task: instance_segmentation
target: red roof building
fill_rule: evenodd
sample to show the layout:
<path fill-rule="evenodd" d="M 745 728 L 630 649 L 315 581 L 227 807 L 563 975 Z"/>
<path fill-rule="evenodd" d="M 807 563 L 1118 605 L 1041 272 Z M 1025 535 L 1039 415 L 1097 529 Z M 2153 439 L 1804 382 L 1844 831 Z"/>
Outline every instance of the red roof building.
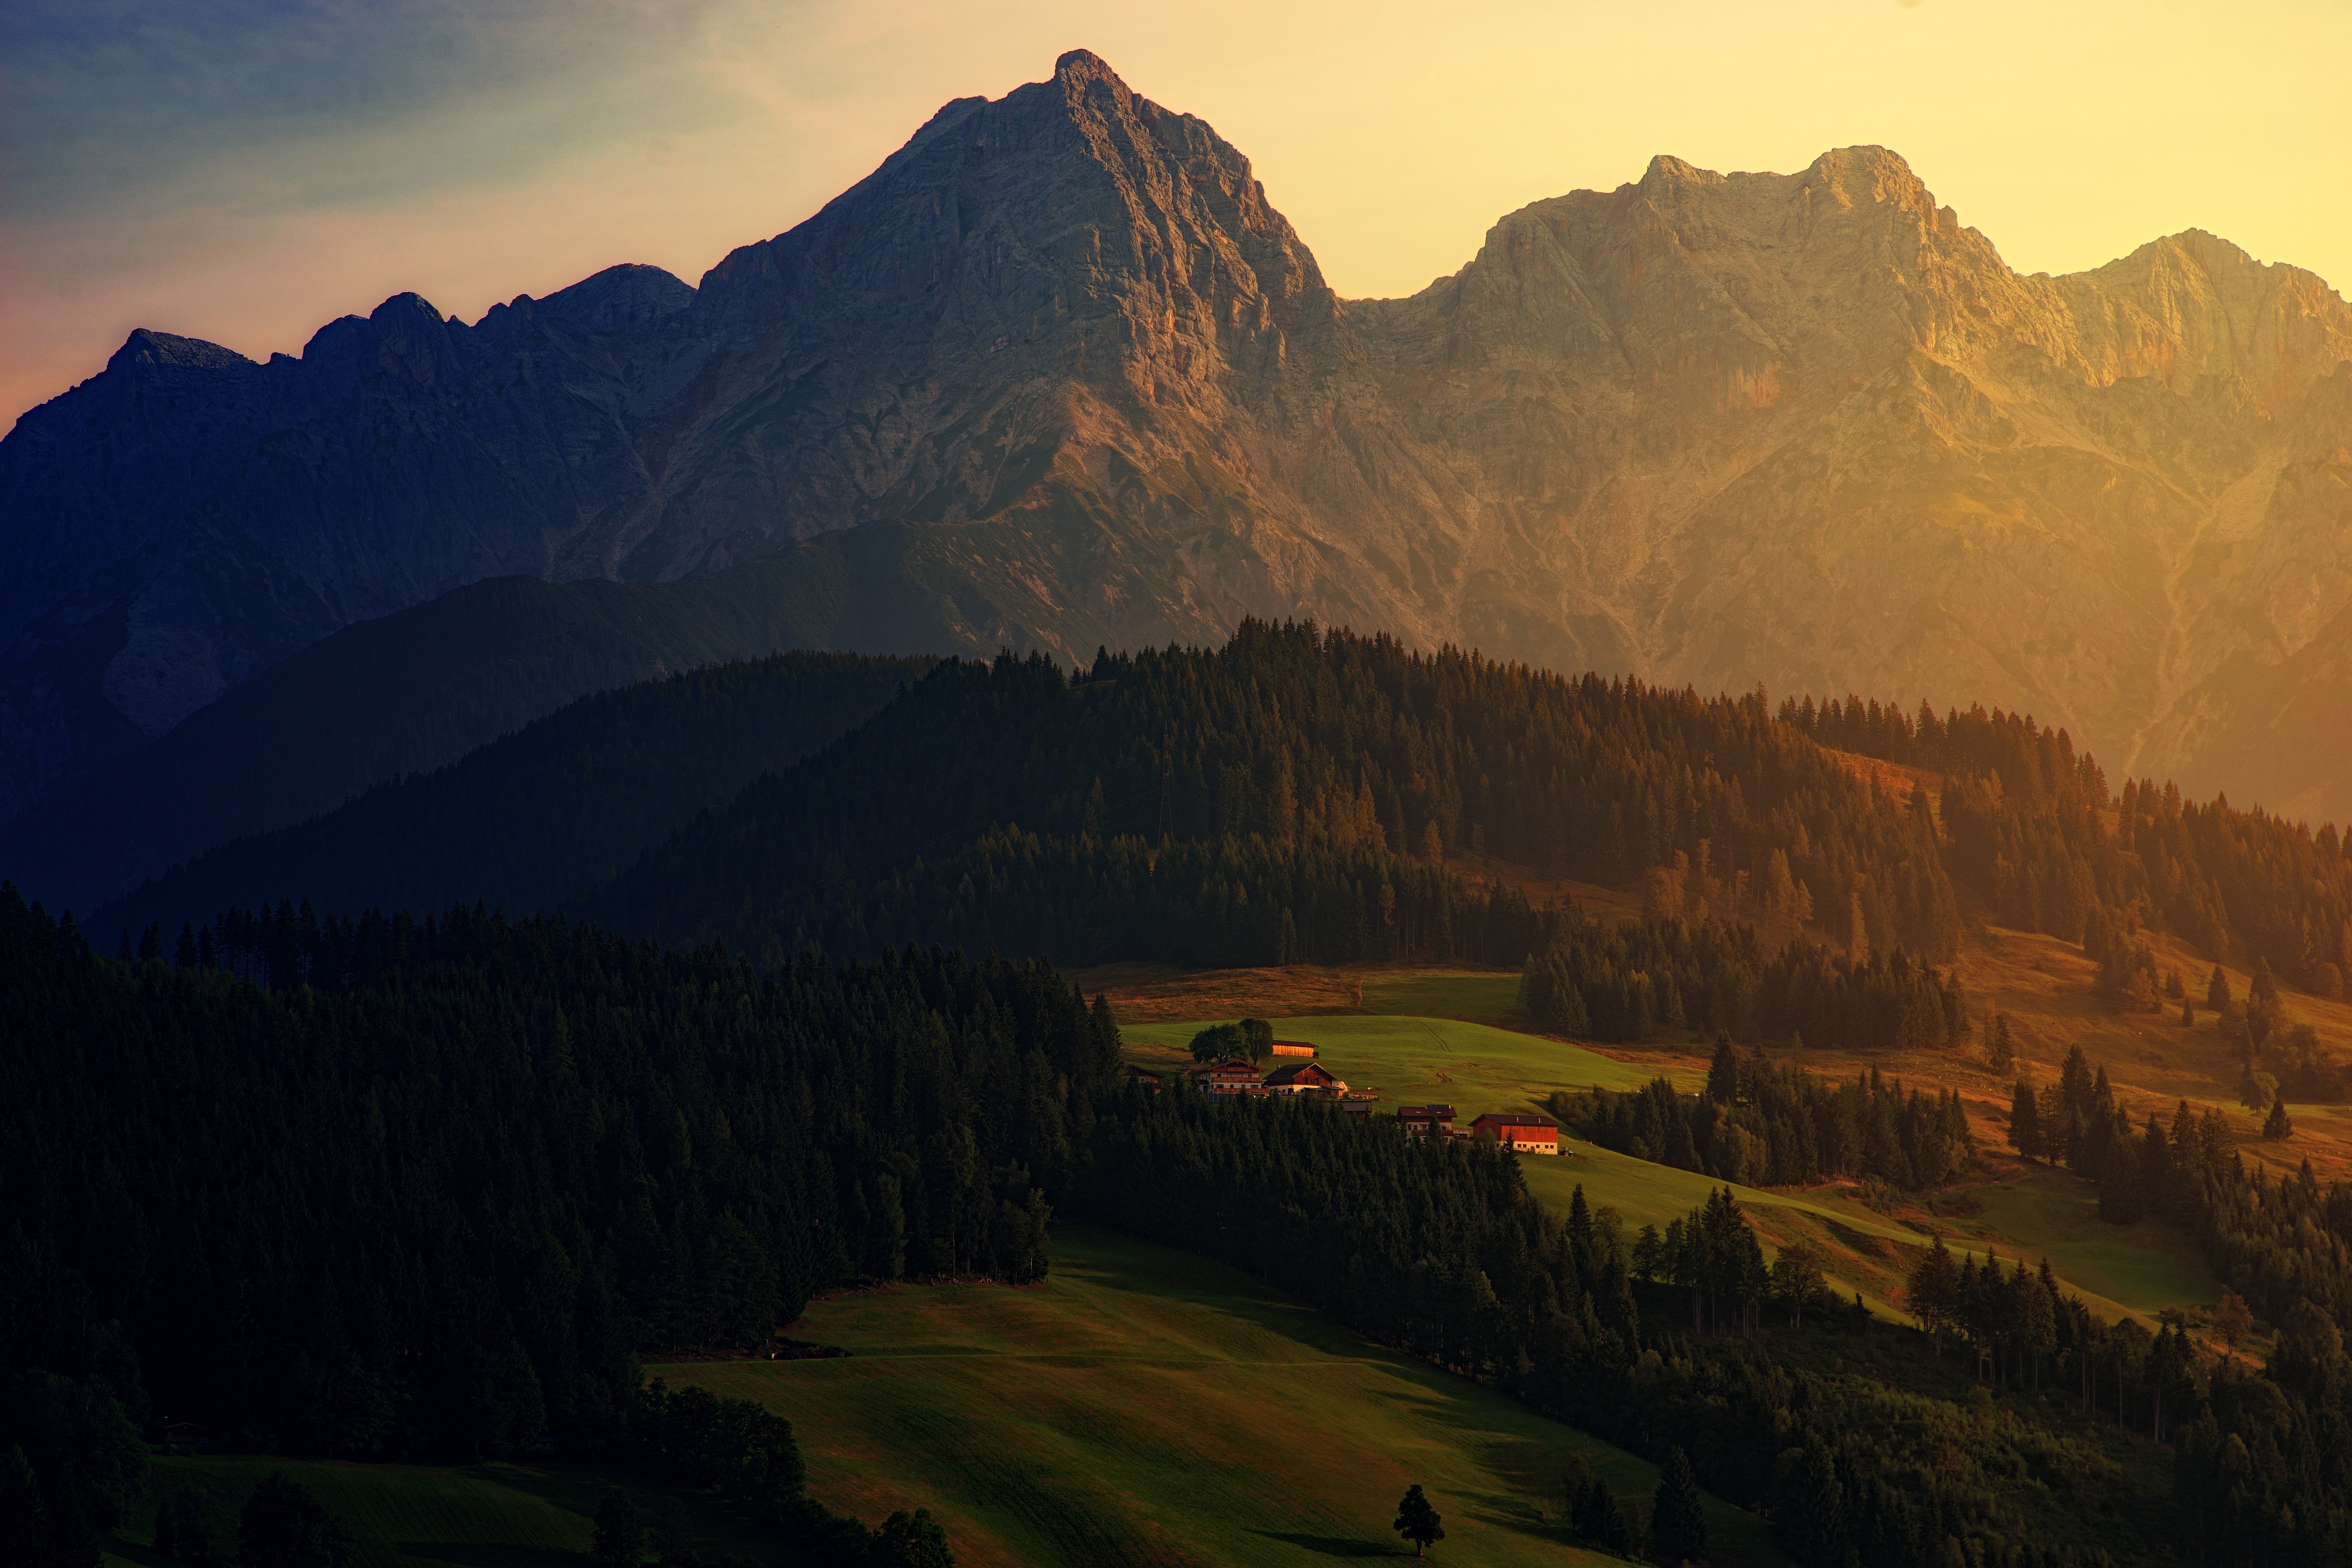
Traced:
<path fill-rule="evenodd" d="M 1475 1119 L 1469 1131 L 1474 1138 L 1491 1140 L 1523 1152 L 1556 1154 L 1560 1152 L 1558 1122 L 1530 1112 L 1486 1112 Z"/>
<path fill-rule="evenodd" d="M 1347 1085 L 1318 1063 L 1311 1060 L 1282 1066 L 1266 1075 L 1263 1082 L 1269 1093 L 1318 1093 L 1337 1096 L 1346 1093 Z"/>

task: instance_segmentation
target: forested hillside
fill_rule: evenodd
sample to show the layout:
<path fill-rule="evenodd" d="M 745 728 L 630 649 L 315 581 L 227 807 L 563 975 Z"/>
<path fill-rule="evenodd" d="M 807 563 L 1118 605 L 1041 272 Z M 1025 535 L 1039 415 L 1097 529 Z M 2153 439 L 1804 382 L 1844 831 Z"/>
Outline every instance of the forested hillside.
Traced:
<path fill-rule="evenodd" d="M 543 1437 L 591 1448 L 618 1434 L 643 1350 L 754 1343 L 796 1314 L 811 1291 L 863 1277 L 982 1273 L 1020 1279 L 1044 1269 L 1046 1210 L 1076 1170 L 1096 1094 L 1117 1067 L 1116 1031 L 1043 965 L 908 955 L 845 971 L 812 957 L 763 975 L 714 952 L 666 952 L 557 922 L 511 923 L 470 914 L 305 923 L 273 950 L 267 986 L 219 966 L 108 961 L 8 889 L 0 892 L 0 1192 L 6 1193 L 5 1365 L 89 1376 L 97 1325 L 117 1322 L 156 1399 L 266 1448 L 465 1458 L 521 1451 Z"/>
<path fill-rule="evenodd" d="M 1455 952 L 1517 964 L 1534 927 L 1464 910 L 1462 894 L 1402 865 L 1475 848 L 1551 875 L 1620 885 L 1662 868 L 1678 912 L 1790 922 L 1802 902 L 1828 930 L 1941 958 L 1954 950 L 1959 921 L 1926 811 L 1875 792 L 1748 697 L 1710 700 L 1589 676 L 1577 680 L 1456 652 L 1414 655 L 1390 638 L 1251 622 L 1221 649 L 1105 654 L 1073 679 L 1042 658 L 944 666 L 842 743 L 707 815 L 584 907 L 600 921 L 674 941 L 716 936 L 759 955 L 782 955 L 814 941 L 855 953 L 910 938 L 1084 956 L 1161 956 L 1141 939 L 1162 927 L 1146 920 L 1127 953 L 1107 951 L 1139 910 L 1186 906 L 1225 930 L 1222 951 L 1256 963 Z M 1198 858 L 1161 854 L 1164 843 L 1204 845 Z M 1035 843 L 981 840 L 1017 826 Z"/>
<path fill-rule="evenodd" d="M 1978 708 L 1938 715 L 1924 705 L 1917 715 L 1856 697 L 1843 702 L 1783 702 L 1778 713 L 1783 722 L 1829 746 L 1903 764 L 1941 777 L 1940 811 L 1953 879 L 1979 894 L 1994 921 L 2081 941 L 2095 906 L 2104 905 L 2177 932 L 2211 957 L 2266 963 L 2318 995 L 2339 996 L 2352 965 L 2352 847 L 2336 829 L 2231 807 L 2225 795 L 2206 804 L 2186 799 L 2170 783 L 2129 779 L 2112 795 L 2105 772 L 2063 732 L 2036 727 L 2031 718 Z"/>
<path fill-rule="evenodd" d="M 931 658 L 797 652 L 713 666 L 584 698 L 437 771 L 382 784 L 321 818 L 222 847 L 106 906 L 83 922 L 90 931 L 143 931 L 153 923 L 167 936 L 231 907 L 264 905 L 297 890 L 318 912 L 356 916 L 370 909 L 426 911 L 478 901 L 518 915 L 554 907 L 605 882 L 706 806 L 725 799 L 753 777 L 791 764 L 862 722 L 938 662 Z"/>

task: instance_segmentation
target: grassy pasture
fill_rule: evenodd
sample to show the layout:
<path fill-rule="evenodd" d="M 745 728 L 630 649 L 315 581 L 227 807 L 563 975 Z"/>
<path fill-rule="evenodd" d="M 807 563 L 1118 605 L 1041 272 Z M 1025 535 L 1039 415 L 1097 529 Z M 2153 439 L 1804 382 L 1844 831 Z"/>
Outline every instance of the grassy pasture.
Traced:
<path fill-rule="evenodd" d="M 608 1485 L 623 1484 L 650 1523 L 671 1501 L 636 1478 L 582 1466 L 497 1463 L 464 1468 L 347 1463 L 252 1457 L 173 1457 L 155 1461 L 155 1494 L 190 1484 L 209 1496 L 213 1540 L 225 1559 L 235 1557 L 237 1511 L 264 1476 L 279 1469 L 310 1488 L 355 1537 L 354 1568 L 577 1568 L 591 1544 L 594 1511 Z M 762 1564 L 786 1562 L 772 1537 L 698 1501 L 683 1502 L 701 1552 L 731 1553 Z M 146 1549 L 152 1535 L 152 1512 L 107 1545 L 109 1562 L 158 1568 L 172 1562 Z"/>
<path fill-rule="evenodd" d="M 2068 1174 L 2001 1162 L 1995 1168 L 2005 1180 L 1967 1189 L 1953 1202 L 1902 1205 L 1892 1216 L 1864 1206 L 1848 1184 L 1801 1191 L 1735 1188 L 1769 1246 L 1807 1236 L 1828 1250 L 1833 1280 L 1885 1315 L 1900 1316 L 1895 1294 L 1932 1233 L 1960 1251 L 2050 1261 L 2062 1278 L 2100 1315 L 2148 1317 L 2165 1308 L 2209 1305 L 2219 1290 L 2179 1232 L 2156 1220 L 2119 1228 L 2098 1221 L 2092 1190 Z M 1283 1018 L 1276 1033 L 1317 1044 L 1319 1060 L 1357 1089 L 1377 1089 L 1383 1107 L 1436 1100 L 1452 1103 L 1464 1121 L 1482 1111 L 1539 1105 L 1555 1088 L 1633 1089 L 1662 1073 L 1690 1091 L 1704 1079 L 1705 1055 L 1691 1047 L 1602 1053 L 1558 1039 L 1449 1018 L 1401 1016 Z M 1616 1208 L 1630 1228 L 1675 1218 L 1699 1205 L 1713 1184 L 1706 1177 L 1576 1142 L 1569 1155 L 1522 1160 L 1530 1189 L 1540 1200 L 1564 1210 L 1575 1184 L 1584 1184 L 1589 1202 Z M 1364 980 L 1365 997 L 1396 1003 L 1452 995 L 1475 1003 L 1495 975 L 1409 971 Z M 1123 1026 L 1130 1060 L 1169 1068 L 1186 1060 L 1190 1037 L 1213 1018 Z M 1804 1066 L 1838 1075 L 1870 1064 L 1808 1051 Z M 1979 1145 L 1997 1146 L 2000 1131 L 1980 1115 Z M 1934 1082 L 1914 1068 L 1914 1055 L 1886 1068 Z"/>
<path fill-rule="evenodd" d="M 1645 1500 L 1656 1479 L 1653 1467 L 1476 1385 L 1368 1343 L 1281 1293 L 1223 1266 L 1087 1226 L 1058 1226 L 1052 1277 L 1032 1289 L 984 1285 L 887 1289 L 814 1302 L 794 1332 L 854 1352 L 843 1360 L 692 1363 L 652 1369 L 674 1381 L 760 1401 L 793 1421 L 808 1461 L 813 1495 L 872 1521 L 897 1508 L 932 1508 L 965 1564 L 1310 1564 L 1331 1557 L 1411 1555 L 1388 1526 L 1406 1484 L 1424 1484 L 1445 1521 L 1444 1559 L 1486 1564 L 1600 1563 L 1547 1523 L 1557 1510 L 1543 1495 L 1570 1453 L 1581 1453 L 1626 1499 Z M 1713 1503 L 1708 1521 L 1717 1563 L 1778 1563 L 1759 1520 Z"/>
<path fill-rule="evenodd" d="M 1554 1038 L 1448 1018 L 1402 1016 L 1281 1018 L 1275 1028 L 1278 1037 L 1306 1040 L 1318 1046 L 1318 1059 L 1357 1089 L 1376 1088 L 1386 1105 L 1438 1100 L 1453 1103 L 1464 1119 L 1487 1110 L 1525 1109 L 1560 1087 L 1637 1088 L 1654 1075 L 1645 1064 L 1631 1063 Z M 1190 1062 L 1189 1041 L 1210 1019 L 1121 1026 L 1130 1059 L 1145 1065 L 1173 1067 Z"/>

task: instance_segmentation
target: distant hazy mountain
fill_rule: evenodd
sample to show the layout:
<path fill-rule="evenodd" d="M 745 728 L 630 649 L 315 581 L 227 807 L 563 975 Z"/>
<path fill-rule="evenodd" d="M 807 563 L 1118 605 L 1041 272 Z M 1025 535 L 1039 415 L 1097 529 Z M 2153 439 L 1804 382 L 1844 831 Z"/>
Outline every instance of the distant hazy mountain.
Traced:
<path fill-rule="evenodd" d="M 1467 268 L 1407 300 L 1340 301 L 1236 152 L 1200 121 L 1139 99 L 1083 51 L 1003 100 L 950 102 L 873 174 L 789 234 L 732 253 L 693 289 L 650 268 L 621 268 L 465 326 L 408 295 L 323 330 L 301 358 L 257 365 L 207 344 L 137 333 L 100 376 L 24 417 L 0 450 L 0 812 L 184 715 L 331 628 L 497 574 L 655 582 L 710 572 L 799 541 L 889 522 L 959 646 L 1038 645 L 1084 658 L 1098 645 L 1214 639 L 1244 615 L 1301 613 L 1543 663 L 1689 682 L 2019 707 L 2067 728 L 2108 764 L 2299 812 L 2352 813 L 2352 310 L 2317 279 L 2189 231 L 2081 276 L 2021 277 L 1884 149 L 1835 151 L 1798 174 L 1713 174 L 1660 157 L 1636 184 L 1542 202 L 1503 219 Z"/>
<path fill-rule="evenodd" d="M 278 664 L 152 742 L 114 758 L 0 827 L 0 874 L 53 908 L 83 912 L 214 847 L 294 825 L 332 810 L 378 783 L 431 772 L 583 696 L 702 666 L 798 647 L 897 654 L 961 646 L 944 626 L 943 601 L 909 565 L 900 529 L 877 528 L 840 535 L 719 574 L 668 584 L 546 584 L 529 577 L 493 578 L 394 615 L 349 626 Z M 417 855 L 406 868 L 426 887 L 434 856 Z M 281 884 L 328 890 L 317 877 L 304 875 Z M 548 778 L 530 792 L 541 799 L 565 787 Z M 769 714 L 762 723 L 793 722 L 791 714 Z"/>
<path fill-rule="evenodd" d="M 293 894 L 322 915 L 405 909 L 422 915 L 479 900 L 520 917 L 601 887 L 705 808 L 723 802 L 757 776 L 786 767 L 860 725 L 936 664 L 935 659 L 801 652 L 716 665 L 583 698 L 439 770 L 382 784 L 335 810 L 296 826 L 229 842 L 93 913 L 85 905 L 84 926 L 99 933 L 205 922 L 225 907 L 260 907 Z"/>

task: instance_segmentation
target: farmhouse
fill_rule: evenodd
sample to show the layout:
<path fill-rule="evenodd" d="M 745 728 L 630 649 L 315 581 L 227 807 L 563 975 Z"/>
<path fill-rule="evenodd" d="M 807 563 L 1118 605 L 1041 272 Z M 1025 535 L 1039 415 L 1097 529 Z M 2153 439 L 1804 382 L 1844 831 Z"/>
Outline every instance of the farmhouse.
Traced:
<path fill-rule="evenodd" d="M 1519 1152 L 1557 1155 L 1559 1152 L 1559 1124 L 1547 1118 L 1529 1112 L 1489 1112 L 1479 1115 L 1470 1126 L 1472 1138 L 1492 1140 Z"/>
<path fill-rule="evenodd" d="M 1246 1061 L 1226 1061 L 1189 1069 L 1187 1075 L 1202 1092 L 1217 1095 L 1263 1094 L 1267 1091 L 1254 1065 Z"/>
<path fill-rule="evenodd" d="M 1429 1104 L 1415 1106 L 1401 1106 L 1395 1114 L 1407 1133 L 1415 1136 L 1446 1136 L 1451 1134 L 1454 1110 L 1449 1105 Z"/>
<path fill-rule="evenodd" d="M 1283 1066 L 1265 1076 L 1264 1082 L 1266 1091 L 1272 1093 L 1318 1093 L 1337 1096 L 1346 1093 L 1347 1085 L 1318 1063 L 1312 1060 Z"/>
<path fill-rule="evenodd" d="M 1157 1070 L 1133 1063 L 1127 1063 L 1123 1068 L 1124 1076 L 1129 1082 L 1139 1085 L 1155 1093 L 1162 1088 L 1161 1076 Z"/>
<path fill-rule="evenodd" d="M 1274 1056 L 1300 1057 L 1311 1058 L 1316 1055 L 1317 1048 L 1313 1044 L 1302 1041 L 1277 1039 L 1272 1042 L 1271 1050 Z"/>

